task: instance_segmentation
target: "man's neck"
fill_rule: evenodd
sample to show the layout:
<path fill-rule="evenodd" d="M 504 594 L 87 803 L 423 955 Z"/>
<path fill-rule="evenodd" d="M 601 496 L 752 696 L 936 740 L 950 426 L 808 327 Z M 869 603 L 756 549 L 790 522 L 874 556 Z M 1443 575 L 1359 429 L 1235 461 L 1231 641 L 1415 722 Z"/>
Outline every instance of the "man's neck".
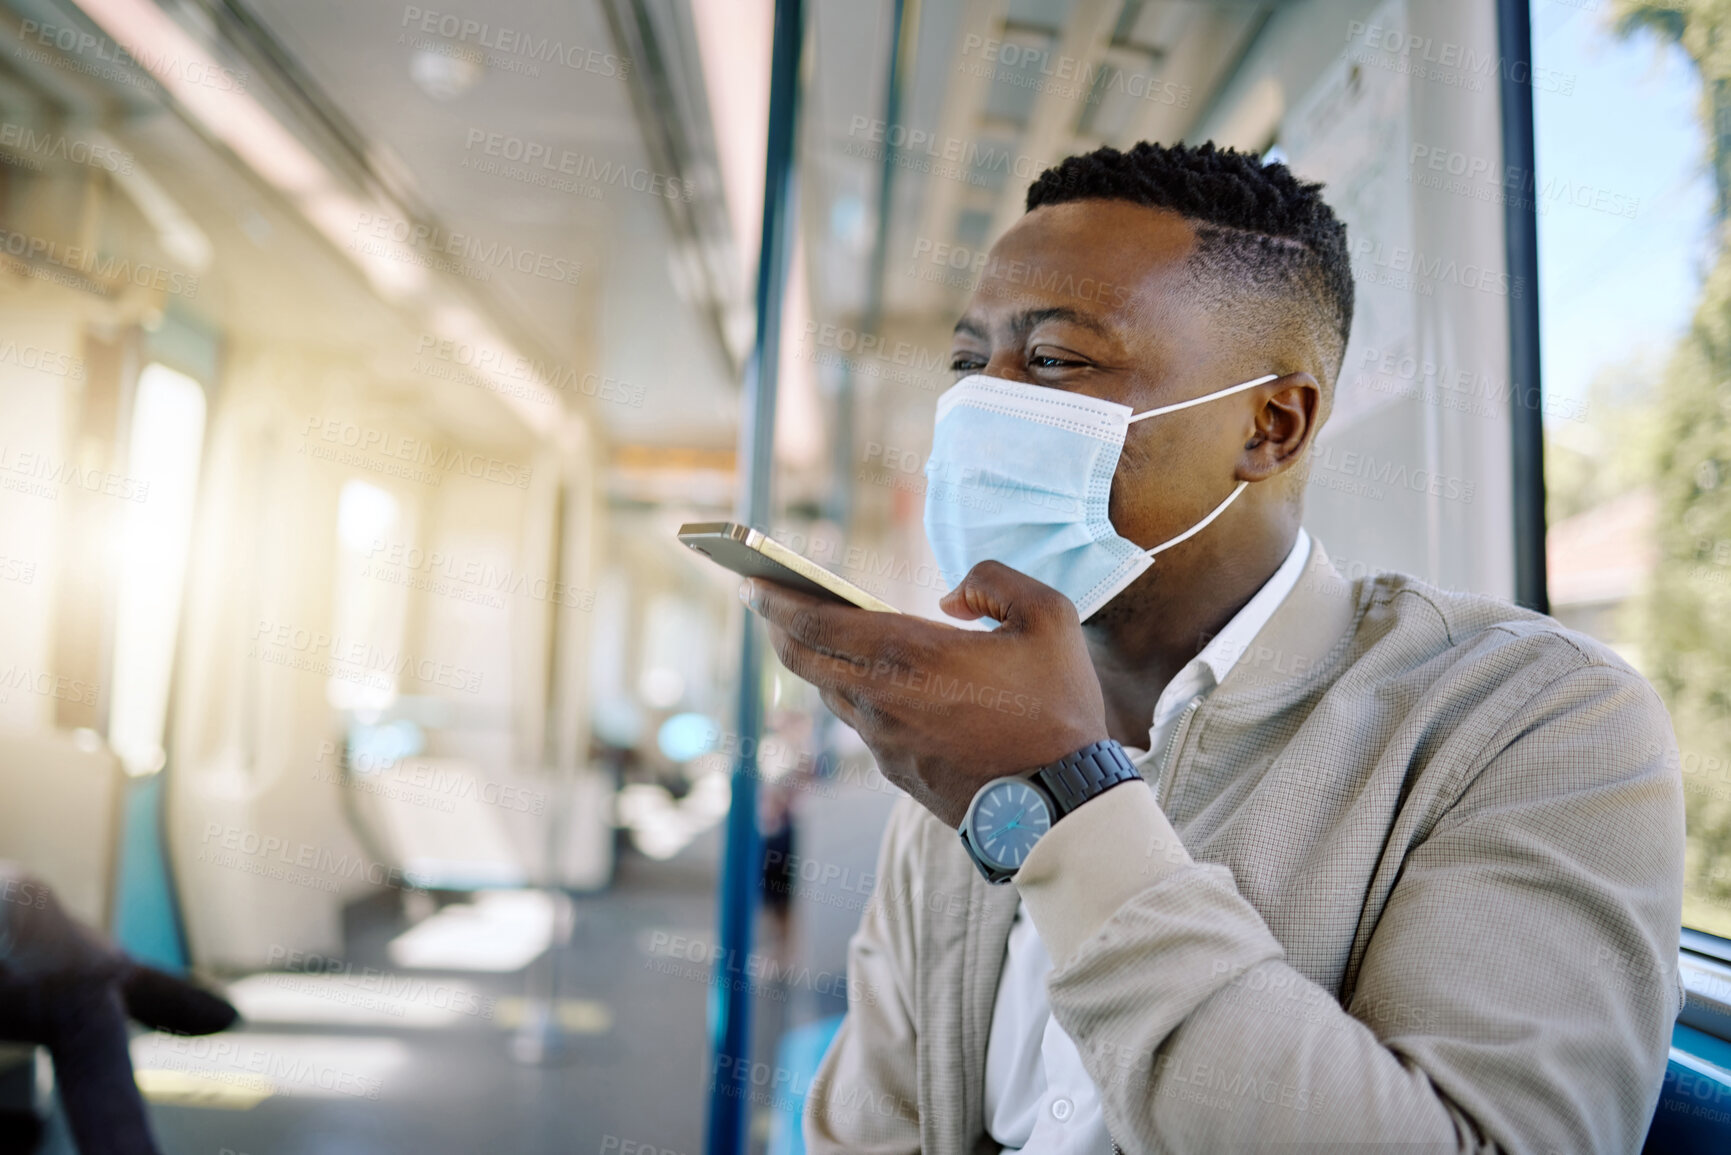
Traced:
<path fill-rule="evenodd" d="M 1145 745 L 1156 705 L 1167 684 L 1235 617 L 1276 572 L 1292 550 L 1297 527 L 1290 534 L 1270 537 L 1265 546 L 1225 557 L 1215 556 L 1180 573 L 1176 567 L 1158 568 L 1138 582 L 1121 597 L 1134 599 L 1122 605 L 1112 605 L 1085 628 L 1091 658 L 1102 688 L 1110 735 L 1123 744 L 1138 747 Z"/>

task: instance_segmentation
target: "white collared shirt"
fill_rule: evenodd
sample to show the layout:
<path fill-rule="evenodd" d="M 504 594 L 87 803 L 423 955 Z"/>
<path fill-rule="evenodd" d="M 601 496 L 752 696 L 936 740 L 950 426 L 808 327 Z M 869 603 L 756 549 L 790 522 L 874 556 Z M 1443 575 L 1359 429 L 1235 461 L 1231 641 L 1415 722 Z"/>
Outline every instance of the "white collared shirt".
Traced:
<path fill-rule="evenodd" d="M 1045 982 L 1052 963 L 1030 919 L 1019 905 L 996 997 L 987 1048 L 984 1100 L 987 1132 L 1006 1151 L 1031 1155 L 1110 1155 L 1112 1150 L 1099 1099 L 1072 1040 L 1050 1014 Z M 1310 555 L 1310 536 L 1301 528 L 1290 554 L 1260 590 L 1169 683 L 1156 702 L 1146 751 L 1127 749 L 1139 768 L 1169 740 L 1174 724 L 1185 708 L 1221 683 L 1296 584 Z"/>

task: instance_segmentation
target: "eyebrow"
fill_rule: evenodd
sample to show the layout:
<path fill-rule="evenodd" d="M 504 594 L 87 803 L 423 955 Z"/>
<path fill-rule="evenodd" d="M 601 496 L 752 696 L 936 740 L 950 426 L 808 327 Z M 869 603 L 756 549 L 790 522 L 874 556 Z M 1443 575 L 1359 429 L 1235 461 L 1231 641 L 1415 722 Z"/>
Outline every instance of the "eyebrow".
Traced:
<path fill-rule="evenodd" d="M 1108 338 L 1116 336 L 1108 326 L 1093 316 L 1069 307 L 1058 306 L 1025 310 L 1014 315 L 1011 321 L 1011 330 L 1021 337 L 1045 321 L 1059 321 L 1076 325 Z M 981 326 L 966 317 L 957 322 L 953 332 L 957 335 L 968 335 L 983 340 L 987 339 L 987 334 Z"/>

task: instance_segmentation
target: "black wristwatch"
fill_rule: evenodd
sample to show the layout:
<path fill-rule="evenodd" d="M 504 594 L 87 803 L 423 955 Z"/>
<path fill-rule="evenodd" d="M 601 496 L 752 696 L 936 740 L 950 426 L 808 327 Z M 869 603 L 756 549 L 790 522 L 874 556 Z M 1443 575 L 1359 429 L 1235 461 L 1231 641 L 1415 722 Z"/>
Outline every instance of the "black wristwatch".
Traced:
<path fill-rule="evenodd" d="M 1124 782 L 1141 779 L 1119 742 L 1110 739 L 1096 742 L 1030 774 L 1004 777 L 987 782 L 976 793 L 958 830 L 967 853 L 988 883 L 1009 883 L 1041 836 L 1056 822 L 1096 796 Z"/>

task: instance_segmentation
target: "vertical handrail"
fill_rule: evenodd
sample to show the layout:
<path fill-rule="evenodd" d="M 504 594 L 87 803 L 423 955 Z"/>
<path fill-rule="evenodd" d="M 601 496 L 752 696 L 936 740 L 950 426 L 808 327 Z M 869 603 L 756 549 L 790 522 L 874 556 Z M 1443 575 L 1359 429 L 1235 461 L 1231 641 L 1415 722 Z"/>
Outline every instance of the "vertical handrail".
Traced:
<path fill-rule="evenodd" d="M 895 126 L 900 123 L 905 69 L 904 40 L 906 33 L 908 0 L 891 0 L 889 56 L 886 72 L 883 122 L 887 125 L 876 189 L 875 224 L 876 232 L 867 275 L 865 303 L 859 323 L 860 333 L 881 338 L 885 284 L 897 153 Z M 852 360 L 843 358 L 835 400 L 836 449 L 829 507 L 830 518 L 846 531 L 852 524 L 854 505 L 854 464 L 852 458 L 855 444 L 857 391 Z"/>
<path fill-rule="evenodd" d="M 745 614 L 742 639 L 736 728 L 738 756 L 733 766 L 719 902 L 719 949 L 710 1005 L 712 1063 L 706 1149 L 709 1155 L 741 1155 L 746 1151 L 750 1096 L 752 985 L 735 979 L 749 972 L 761 870 L 762 847 L 757 815 L 757 756 L 762 718 L 762 634 L 752 614 Z M 740 484 L 737 520 L 764 528 L 771 515 L 772 453 L 782 310 L 792 238 L 793 150 L 803 28 L 802 0 L 775 0 L 762 225 L 756 291 L 756 335 L 745 373 L 738 457 Z"/>
<path fill-rule="evenodd" d="M 1515 602 L 1532 609 L 1548 613 L 1541 365 L 1537 210 L 1533 196 L 1507 196 L 1504 201 L 1506 255 L 1510 277 L 1509 320 Z M 1532 75 L 1532 42 L 1529 0 L 1498 0 L 1497 17 L 1501 70 L 1500 97 L 1504 170 L 1524 174 L 1522 188 L 1535 188 L 1536 151 Z"/>

